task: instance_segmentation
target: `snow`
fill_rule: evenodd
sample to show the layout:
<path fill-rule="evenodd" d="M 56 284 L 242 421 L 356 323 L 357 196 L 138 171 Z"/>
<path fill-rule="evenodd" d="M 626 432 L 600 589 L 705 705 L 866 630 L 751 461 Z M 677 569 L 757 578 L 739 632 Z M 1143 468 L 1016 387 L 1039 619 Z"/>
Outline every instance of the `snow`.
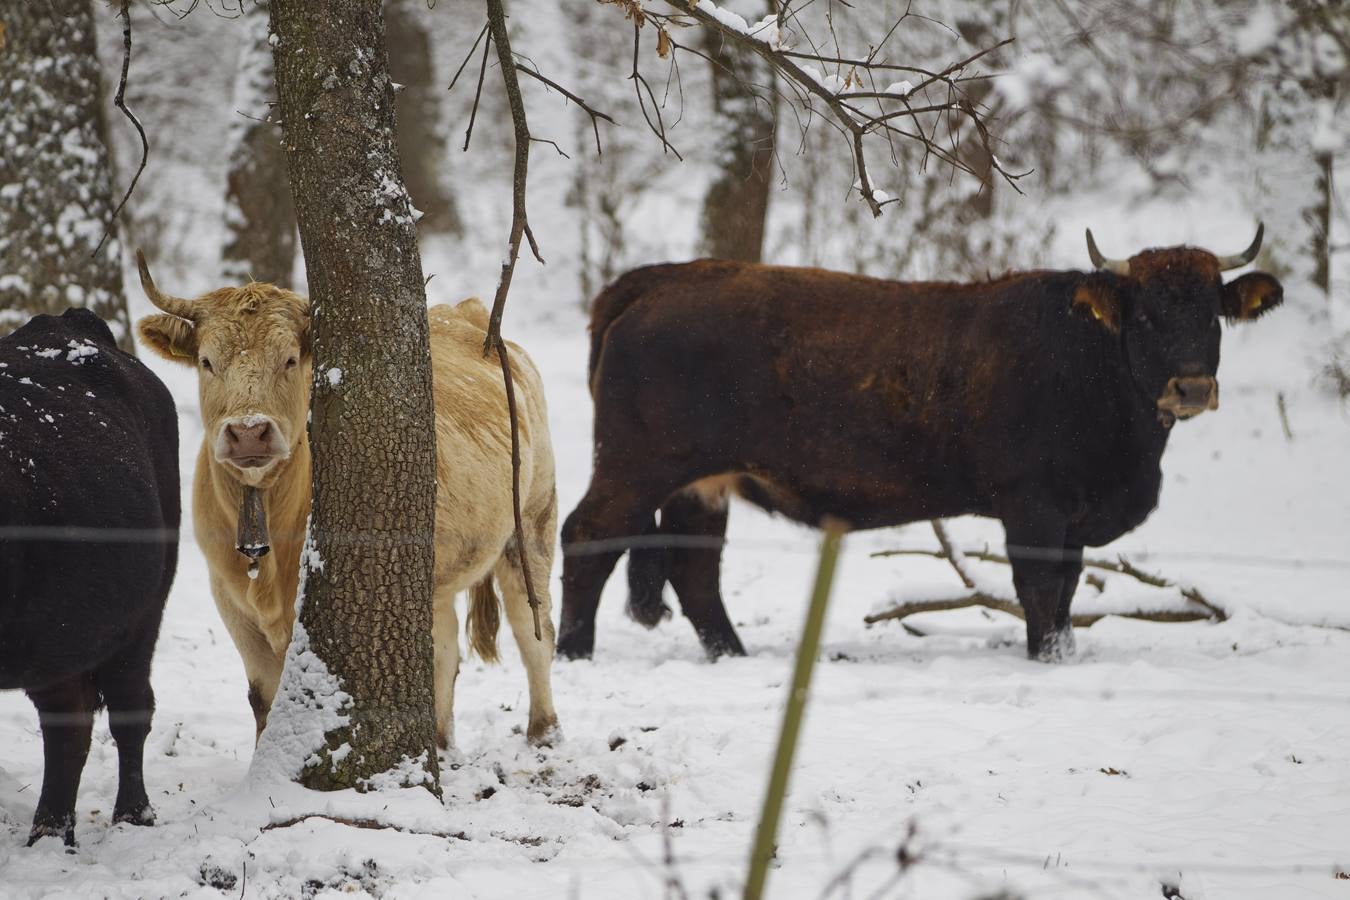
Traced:
<path fill-rule="evenodd" d="M 339 367 L 330 367 L 325 374 L 328 384 L 332 387 L 336 387 L 342 383 L 343 370 Z"/>
<path fill-rule="evenodd" d="M 66 355 L 66 361 L 82 365 L 87 358 L 97 355 L 99 353 L 97 346 L 90 341 L 86 340 L 79 342 L 72 340 L 68 342 L 69 350 Z"/>
<path fill-rule="evenodd" d="M 281 683 L 265 728 L 258 741 L 249 772 L 250 781 L 256 784 L 287 783 L 297 778 L 302 769 L 321 763 L 318 752 L 325 744 L 324 735 L 332 729 L 346 725 L 349 720 L 345 712 L 352 700 L 316 653 L 311 649 L 307 633 L 297 617 L 285 662 Z"/>
<path fill-rule="evenodd" d="M 1276 4 L 1262 4 L 1253 9 L 1242 26 L 1238 28 L 1234 37 L 1236 50 L 1243 56 L 1253 56 L 1269 48 L 1279 37 L 1284 23 L 1281 11 Z"/>
<path fill-rule="evenodd" d="M 1348 626 L 1344 456 L 1350 423 L 1325 396 L 1271 368 L 1294 353 L 1304 332 L 1288 309 L 1225 335 L 1222 408 L 1179 426 L 1165 460 L 1162 506 L 1143 528 L 1095 556 L 1126 552 L 1136 565 L 1193 583 L 1235 615 L 1226 623 L 1158 624 L 1111 617 L 1076 633 L 1078 655 L 1058 666 L 1024 659 L 1021 622 L 973 610 L 913 618 L 931 637 L 915 638 L 894 624 L 865 627 L 861 618 L 895 599 L 955 595 L 961 586 L 938 560 L 868 555 L 874 550 L 934 546 L 926 526 L 847 537 L 770 884 L 771 896 L 811 898 L 865 849 L 878 851 L 853 875 L 857 897 L 878 888 L 894 873 L 893 851 L 914 823 L 921 857 L 891 896 L 965 899 L 1004 888 L 1026 897 L 1157 897 L 1165 880 L 1190 897 L 1336 896 L 1332 873 L 1350 866 L 1350 824 L 1342 789 L 1350 776 L 1350 694 L 1344 677 L 1350 634 L 1316 625 Z M 20 693 L 1 694 L 0 880 L 15 897 L 56 891 L 114 897 L 211 896 L 232 876 L 231 896 L 294 897 L 313 881 L 333 891 L 399 896 L 624 898 L 661 895 L 667 838 L 674 850 L 673 872 L 694 896 L 734 894 L 743 875 L 817 545 L 816 534 L 735 504 L 722 581 L 728 605 L 752 656 L 707 664 L 681 617 L 650 633 L 624 619 L 622 565 L 605 593 L 594 661 L 554 665 L 554 690 L 566 739 L 538 750 L 524 743 L 524 673 L 514 657 L 498 668 L 467 658 L 456 691 L 458 753 L 442 758 L 443 803 L 397 774 L 372 793 L 308 794 L 287 779 L 319 742 L 323 723 L 341 720 L 344 697 L 298 631 L 286 662 L 300 687 L 283 695 L 304 717 L 274 715 L 256 753 L 240 661 L 209 598 L 206 566 L 188 530 L 155 664 L 156 717 L 147 752 L 147 777 L 160 824 L 148 829 L 108 823 L 116 785 L 115 748 L 100 718 L 80 794 L 75 857 L 48 846 L 22 849 L 42 768 L 35 713 Z M 584 323 L 575 313 L 509 330 L 536 358 L 547 383 L 564 515 L 585 490 L 590 446 Z M 1171 603 L 1158 591 L 1109 574 L 1105 593 L 1080 588 L 1077 613 Z M 956 520 L 952 537 L 969 549 L 1002 543 L 996 526 L 977 520 Z M 190 405 L 182 417 L 184 472 L 195 455 L 202 427 Z M 1005 569 L 971 561 L 979 586 L 1010 593 Z M 1296 441 L 1286 441 L 1275 418 L 1274 390 L 1285 390 Z"/>

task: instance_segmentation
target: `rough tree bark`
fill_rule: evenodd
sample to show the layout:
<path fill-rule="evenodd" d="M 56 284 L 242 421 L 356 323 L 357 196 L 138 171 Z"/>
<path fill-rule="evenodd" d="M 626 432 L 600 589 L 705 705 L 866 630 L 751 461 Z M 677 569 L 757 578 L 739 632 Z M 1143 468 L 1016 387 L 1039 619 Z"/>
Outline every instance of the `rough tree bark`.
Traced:
<path fill-rule="evenodd" d="M 435 483 L 430 357 L 424 283 L 409 199 L 403 185 L 395 136 L 394 91 L 389 78 L 381 0 L 335 0 L 320 5 L 302 0 L 273 0 L 271 13 L 278 90 L 290 177 L 311 293 L 314 370 L 311 433 L 314 486 L 302 603 L 297 630 L 351 699 L 344 713 L 348 723 L 327 729 L 326 744 L 299 777 L 309 788 L 332 789 L 354 786 L 409 759 L 423 764 L 412 778 L 438 790 L 433 703 L 432 594 Z"/>
<path fill-rule="evenodd" d="M 231 111 L 233 115 L 229 131 L 225 221 L 226 238 L 222 253 L 221 275 L 226 283 L 241 283 L 252 279 L 291 288 L 296 245 L 295 214 L 286 175 L 285 154 L 271 104 L 275 98 L 273 56 L 269 41 L 269 16 L 266 2 L 260 1 L 246 7 L 243 16 L 247 36 L 238 61 Z"/>
<path fill-rule="evenodd" d="M 715 160 L 717 172 L 705 195 L 701 218 L 702 252 L 708 256 L 751 262 L 761 262 L 773 164 L 775 131 L 774 72 L 765 60 L 746 48 L 728 42 L 719 34 L 709 31 L 705 49 L 711 60 L 715 139 Z"/>
<path fill-rule="evenodd" d="M 114 235 L 96 257 L 94 251 L 111 220 L 113 205 L 110 164 L 100 107 L 99 69 L 96 55 L 92 0 L 51 0 L 40 3 L 7 3 L 0 17 L 0 214 L 0 334 L 7 334 L 38 313 L 59 313 L 69 306 L 89 307 L 109 324 L 122 349 L 134 352 L 120 265 L 121 245 Z"/>
<path fill-rule="evenodd" d="M 406 186 L 415 207 L 424 214 L 418 225 L 423 233 L 440 233 L 458 236 L 463 235 L 463 227 L 453 197 L 442 181 L 447 161 L 445 136 L 439 129 L 439 89 L 434 83 L 434 69 L 428 32 L 418 17 L 429 13 L 423 0 L 388 0 L 385 8 L 390 77 L 401 86 L 396 101 L 397 133 Z"/>

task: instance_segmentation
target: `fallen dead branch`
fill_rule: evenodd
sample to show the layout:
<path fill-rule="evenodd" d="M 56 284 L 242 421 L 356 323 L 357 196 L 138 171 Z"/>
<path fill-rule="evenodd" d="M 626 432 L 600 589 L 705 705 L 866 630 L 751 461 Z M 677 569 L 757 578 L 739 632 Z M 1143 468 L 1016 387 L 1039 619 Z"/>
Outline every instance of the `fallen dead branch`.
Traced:
<path fill-rule="evenodd" d="M 462 831 L 456 832 L 426 831 L 407 828 L 374 819 L 356 818 L 310 813 L 284 820 L 270 823 L 261 827 L 260 832 L 293 827 L 312 819 L 319 819 L 356 828 L 376 830 L 391 830 L 403 833 L 467 841 L 471 839 Z"/>
<path fill-rule="evenodd" d="M 970 593 L 962 597 L 939 600 L 916 600 L 899 604 L 888 610 L 863 617 L 868 625 L 887 620 L 902 620 L 914 614 L 978 607 L 1000 611 L 1024 620 L 1025 615 L 1020 603 L 978 590 L 966 564 L 971 559 L 1010 566 L 1007 556 L 991 552 L 988 547 L 978 551 L 963 551 L 951 541 L 942 522 L 935 519 L 932 524 L 940 546 L 939 550 L 907 549 L 880 551 L 870 554 L 874 558 L 897 556 L 924 556 L 948 561 Z M 1084 568 L 1103 570 L 1127 576 L 1147 585 L 1161 589 L 1177 588 L 1182 598 L 1200 609 L 1196 610 L 1138 610 L 1114 613 L 1070 615 L 1073 627 L 1089 627 L 1108 615 L 1158 622 L 1226 621 L 1229 613 L 1210 601 L 1196 587 L 1178 587 L 1176 583 L 1162 576 L 1141 570 L 1121 554 L 1114 560 L 1084 558 Z M 1102 582 L 1089 576 L 1089 581 L 1101 591 L 1105 586 Z M 924 633 L 905 623 L 906 630 L 920 637 Z"/>
<path fill-rule="evenodd" d="M 1026 619 L 1020 603 L 977 591 L 963 597 L 945 600 L 912 601 L 900 604 L 891 609 L 864 617 L 864 622 L 869 624 L 892 619 L 902 619 L 918 613 L 950 610 L 973 607 L 982 607 L 1007 613 L 1021 619 Z M 1086 628 L 1109 616 L 1160 622 L 1226 621 L 1227 613 L 1207 601 L 1196 592 L 1182 591 L 1184 597 L 1205 607 L 1205 611 L 1171 610 L 1146 611 L 1142 610 L 1113 613 L 1071 615 L 1071 624 L 1075 627 Z M 922 632 L 906 624 L 907 630 L 922 636 Z"/>

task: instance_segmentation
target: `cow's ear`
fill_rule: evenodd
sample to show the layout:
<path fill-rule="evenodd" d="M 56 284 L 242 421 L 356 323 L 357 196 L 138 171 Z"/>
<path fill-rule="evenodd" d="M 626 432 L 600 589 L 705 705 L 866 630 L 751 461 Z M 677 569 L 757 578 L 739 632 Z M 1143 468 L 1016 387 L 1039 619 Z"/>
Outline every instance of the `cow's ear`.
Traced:
<path fill-rule="evenodd" d="M 307 315 L 303 317 L 299 335 L 299 340 L 301 355 L 307 358 L 312 356 L 312 318 Z"/>
<path fill-rule="evenodd" d="M 138 322 L 137 331 L 142 341 L 156 353 L 166 359 L 196 367 L 197 341 L 196 329 L 192 323 L 176 316 L 165 314 L 158 314 L 145 317 Z"/>
<path fill-rule="evenodd" d="M 1107 276 L 1094 274 L 1087 277 L 1076 286 L 1072 298 L 1072 307 L 1076 313 L 1090 317 L 1098 322 L 1111 333 L 1118 333 L 1120 329 L 1121 313 L 1121 294 L 1114 278 Z"/>
<path fill-rule="evenodd" d="M 1279 280 L 1263 272 L 1250 272 L 1224 285 L 1221 296 L 1221 313 L 1231 322 L 1254 320 L 1283 302 L 1283 290 Z"/>

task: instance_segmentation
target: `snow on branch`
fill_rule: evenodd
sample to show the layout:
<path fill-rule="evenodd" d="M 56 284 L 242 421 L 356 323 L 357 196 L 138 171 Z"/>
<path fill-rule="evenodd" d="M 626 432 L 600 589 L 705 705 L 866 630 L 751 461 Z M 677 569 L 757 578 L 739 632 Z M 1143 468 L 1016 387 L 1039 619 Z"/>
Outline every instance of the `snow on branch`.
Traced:
<path fill-rule="evenodd" d="M 876 217 L 884 205 L 896 201 L 875 186 L 869 167 L 869 137 L 917 141 L 925 150 L 924 163 L 930 155 L 956 170 L 977 178 L 989 188 L 996 176 L 1017 190 L 1016 181 L 1027 173 L 1010 173 L 999 160 L 986 108 L 972 100 L 963 85 L 989 76 L 970 71 L 976 62 L 1013 42 L 1010 37 L 936 70 L 890 63 L 879 58 L 880 47 L 910 13 L 907 8 L 865 56 L 825 55 L 789 2 L 780 5 L 779 11 L 753 23 L 707 0 L 663 0 L 675 13 L 661 11 L 636 0 L 597 0 L 621 7 L 637 32 L 650 22 L 657 30 L 657 53 L 663 58 L 679 50 L 699 53 L 675 39 L 678 30 L 697 25 L 710 30 L 762 57 L 783 79 L 797 103 L 811 113 L 823 105 L 829 123 L 847 139 L 853 160 L 858 191 Z M 957 152 L 957 135 L 963 127 L 974 128 L 991 164 L 988 173 L 975 168 Z M 653 127 L 668 148 L 659 119 Z M 634 80 L 641 79 L 637 66 L 635 38 Z M 809 52 L 794 49 L 801 43 L 813 49 Z M 832 45 L 839 46 L 831 25 Z M 797 28 L 803 32 L 804 41 L 798 41 Z"/>

